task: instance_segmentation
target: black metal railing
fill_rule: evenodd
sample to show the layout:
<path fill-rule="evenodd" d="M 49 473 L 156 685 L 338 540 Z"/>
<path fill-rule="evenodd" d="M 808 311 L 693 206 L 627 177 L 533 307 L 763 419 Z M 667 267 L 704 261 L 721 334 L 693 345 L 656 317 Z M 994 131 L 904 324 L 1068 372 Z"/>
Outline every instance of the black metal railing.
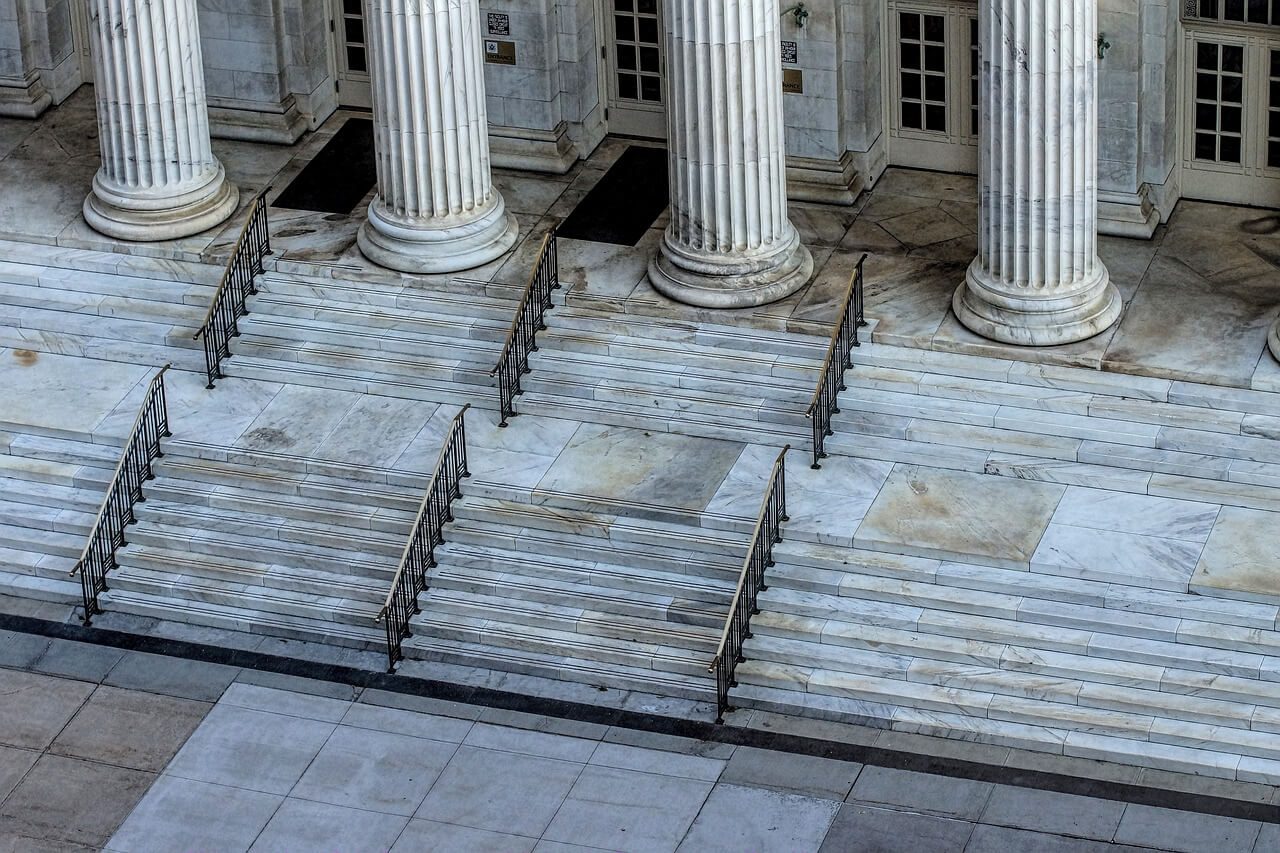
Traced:
<path fill-rule="evenodd" d="M 447 433 L 431 478 L 386 600 L 375 621 L 385 624 L 389 661 L 388 672 L 394 672 L 396 663 L 403 659 L 402 641 L 411 636 L 409 625 L 412 616 L 419 613 L 418 596 L 428 588 L 427 572 L 436 565 L 434 554 L 435 547 L 443 542 L 443 526 L 453 519 L 450 503 L 461 495 L 460 480 L 469 477 L 465 431 L 465 413 L 470 407 L 469 403 L 455 416 Z"/>
<path fill-rule="evenodd" d="M 851 354 L 853 348 L 860 346 L 858 329 L 867 325 L 864 314 L 863 271 L 867 255 L 863 253 L 853 272 L 841 310 L 840 318 L 833 331 L 818 385 L 806 415 L 811 422 L 813 449 L 812 469 L 820 469 L 820 459 L 827 457 L 824 448 L 826 438 L 832 434 L 831 423 L 833 415 L 839 413 L 838 402 L 839 392 L 845 390 L 844 372 L 852 367 Z"/>
<path fill-rule="evenodd" d="M 107 590 L 106 575 L 117 566 L 115 557 L 117 549 L 125 544 L 124 528 L 137 520 L 133 510 L 135 503 L 146 501 L 141 488 L 143 482 L 154 478 L 151 462 L 163 456 L 160 447 L 160 438 L 170 436 L 163 376 L 172 365 L 165 365 L 150 381 L 141 406 L 81 556 L 71 573 L 80 577 L 84 610 L 83 623 L 89 625 L 93 616 L 102 612 L 99 606 L 99 595 Z"/>
<path fill-rule="evenodd" d="M 263 258 L 271 252 L 266 197 L 269 187 L 256 196 L 250 205 L 248 215 L 201 327 L 192 337 L 203 340 L 207 378 L 207 388 L 214 388 L 215 380 L 223 377 L 220 369 L 221 361 L 230 355 L 230 339 L 239 335 L 238 320 L 248 314 L 247 297 L 257 293 L 255 277 L 263 272 Z"/>
<path fill-rule="evenodd" d="M 536 333 L 545 329 L 545 313 L 552 305 L 552 291 L 559 289 L 558 268 L 558 250 L 556 233 L 553 229 L 543 240 L 537 260 L 519 304 L 496 367 L 490 373 L 497 377 L 500 397 L 500 427 L 506 427 L 509 418 L 515 416 L 514 398 L 522 392 L 521 377 L 529 371 L 529 353 L 537 351 Z"/>
<path fill-rule="evenodd" d="M 717 694 L 717 723 L 723 722 L 724 715 L 731 710 L 728 694 L 731 687 L 736 686 L 734 675 L 737 664 L 745 661 L 742 653 L 744 642 L 751 637 L 750 618 L 759 612 L 757 602 L 759 593 L 767 589 L 764 582 L 766 569 L 774 565 L 772 557 L 773 546 L 781 541 L 781 524 L 786 521 L 785 458 L 790 448 L 788 444 L 782 450 L 774 463 L 739 580 L 715 656 L 707 671 L 715 673 Z"/>

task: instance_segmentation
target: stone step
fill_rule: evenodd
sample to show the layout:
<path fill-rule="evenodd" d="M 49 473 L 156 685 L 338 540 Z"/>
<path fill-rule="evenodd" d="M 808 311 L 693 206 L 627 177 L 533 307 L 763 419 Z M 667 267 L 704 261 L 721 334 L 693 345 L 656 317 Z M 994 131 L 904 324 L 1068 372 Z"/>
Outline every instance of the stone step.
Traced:
<path fill-rule="evenodd" d="M 132 590 L 111 588 L 100 597 L 103 610 L 207 627 L 361 649 L 386 649 L 385 629 L 371 623 L 345 623 L 332 620 L 272 613 L 193 599 L 168 597 L 155 590 L 136 592 Z"/>
<path fill-rule="evenodd" d="M 58 270 L 70 270 L 109 275 L 128 276 L 163 282 L 191 282 L 215 287 L 220 281 L 224 271 L 222 265 L 217 265 L 118 252 L 108 252 L 16 241 L 0 240 L 0 257 L 12 262 Z"/>
<path fill-rule="evenodd" d="M 428 289 L 409 286 L 399 288 L 384 285 L 376 288 L 352 286 L 339 280 L 307 276 L 285 275 L 277 271 L 268 271 L 259 282 L 260 294 L 269 295 L 278 302 L 292 301 L 301 304 L 346 304 L 413 314 L 429 314 L 474 317 L 510 322 L 517 303 L 506 296 L 494 297 L 474 288 L 466 291 L 451 291 L 432 286 Z"/>
<path fill-rule="evenodd" d="M 312 523 L 330 527 L 375 531 L 407 538 L 416 515 L 417 507 L 412 511 L 384 508 L 380 506 L 360 503 L 353 494 L 349 501 L 324 499 L 312 496 L 292 496 L 229 485 L 210 486 L 205 483 L 180 480 L 164 476 L 148 486 L 148 496 L 166 502 L 248 514 L 255 516 Z"/>
<path fill-rule="evenodd" d="M 460 641 L 500 648 L 573 658 L 602 665 L 615 665 L 690 676 L 706 673 L 711 656 L 708 651 L 653 641 L 664 636 L 660 626 L 654 624 L 648 632 L 641 626 L 585 614 L 575 619 L 571 614 L 548 613 L 545 609 L 522 607 L 519 602 L 509 599 L 475 600 L 447 590 L 432 588 L 419 598 L 422 612 L 411 619 L 411 629 L 416 636 Z M 691 640 L 687 632 L 670 631 L 666 636 L 678 643 Z M 510 616 L 498 619 L 504 612 L 510 610 Z M 528 624 L 519 622 L 518 617 L 529 620 Z"/>
<path fill-rule="evenodd" d="M 477 547 L 454 541 L 448 541 L 436 549 L 436 559 L 443 566 L 462 571 L 481 570 L 505 572 L 529 577 L 571 582 L 639 596 L 654 596 L 681 603 L 696 602 L 702 609 L 723 610 L 728 607 L 736 587 L 736 578 L 727 572 L 711 575 L 664 571 L 640 566 L 615 564 L 599 560 L 600 554 L 594 553 L 579 559 L 560 556 L 552 560 L 542 555 L 530 556 L 526 551 Z"/>
<path fill-rule="evenodd" d="M 51 311 L 197 328 L 202 321 L 208 306 L 178 302 L 149 300 L 143 293 L 125 296 L 109 295 L 81 290 L 66 290 L 0 281 L 0 304 Z"/>
<path fill-rule="evenodd" d="M 236 581 L 225 577 L 213 578 L 203 575 L 180 574 L 174 571 L 157 571 L 123 565 L 111 574 L 110 585 L 113 590 L 141 595 L 232 607 L 267 616 L 283 616 L 307 619 L 313 622 L 329 622 L 360 627 L 373 625 L 382 605 L 382 597 L 366 594 L 356 599 Z"/>
<path fill-rule="evenodd" d="M 561 652 L 545 653 L 522 648 L 511 648 L 443 637 L 429 636 L 417 632 L 404 642 L 404 655 L 410 659 L 432 661 L 518 673 L 591 686 L 601 689 L 633 690 L 643 693 L 715 702 L 715 683 L 705 671 L 688 675 L 677 672 L 661 671 L 644 666 L 628 666 L 616 663 L 600 663 L 593 660 L 569 656 Z"/>
<path fill-rule="evenodd" d="M 309 502 L 313 500 L 356 504 L 407 513 L 411 519 L 420 506 L 424 486 L 394 486 L 383 483 L 327 476 L 322 474 L 288 471 L 262 464 L 243 464 L 181 456 L 171 452 L 153 465 L 158 481 L 167 479 L 205 485 L 210 488 L 229 487 L 263 493 L 304 498 Z M 349 467 L 340 466 L 347 473 L 353 473 Z"/>
<path fill-rule="evenodd" d="M 781 357 L 780 364 L 792 359 L 817 369 L 825 358 L 829 342 L 826 338 L 797 333 L 707 322 L 692 323 L 666 318 L 650 318 L 640 315 L 619 315 L 616 310 L 598 311 L 571 305 L 558 308 L 547 317 L 550 334 L 558 334 L 564 331 L 579 335 L 590 332 L 596 336 L 618 336 L 657 343 L 689 345 L 703 351 L 726 350 L 734 352 L 761 354 L 766 353 Z"/>
<path fill-rule="evenodd" d="M 404 357 L 392 353 L 354 349 L 340 345 L 303 343 L 282 345 L 259 338 L 243 337 L 235 343 L 235 354 L 241 357 L 281 363 L 287 366 L 296 364 L 340 371 L 345 374 L 359 376 L 373 374 L 473 386 L 481 393 L 497 384 L 490 374 L 491 365 L 481 367 L 456 360 L 436 358 Z"/>
<path fill-rule="evenodd" d="M 216 288 L 205 284 L 193 284 L 181 279 L 171 280 L 117 273 L 86 274 L 87 271 L 0 260 L 0 283 L 20 285 L 63 291 L 182 305 L 207 306 L 211 301 Z"/>
<path fill-rule="evenodd" d="M 516 563 L 481 562 L 474 555 L 465 561 L 457 559 L 455 552 L 437 550 L 438 567 L 431 572 L 431 583 L 434 588 L 495 598 L 515 599 L 525 603 L 536 603 L 573 610 L 685 625 L 694 625 L 719 631 L 723 626 L 733 590 L 723 590 L 717 601 L 712 602 L 681 597 L 677 588 L 665 593 L 642 589 L 639 582 L 620 587 L 611 584 L 616 579 L 604 573 L 596 574 L 574 570 L 560 561 L 539 571 L 533 560 Z M 616 573 L 628 577 L 620 568 Z"/>
<path fill-rule="evenodd" d="M 522 544 L 525 536 L 542 540 L 575 541 L 593 548 L 598 546 L 644 550 L 653 553 L 697 554 L 700 560 L 740 567 L 748 544 L 745 535 L 702 527 L 695 524 L 658 521 L 624 516 L 607 512 L 597 512 L 468 496 L 453 505 L 454 523 L 449 529 L 489 529 L 499 534 L 512 536 L 521 551 L 532 546 Z"/>
<path fill-rule="evenodd" d="M 611 425 L 705 438 L 778 446 L 788 443 L 796 444 L 801 440 L 797 428 L 773 423 L 755 421 L 738 425 L 715 416 L 698 412 L 666 413 L 644 404 L 631 404 L 612 401 L 598 403 L 590 400 L 537 393 L 526 393 L 516 398 L 515 406 L 518 412 L 565 420 Z"/>
<path fill-rule="evenodd" d="M 339 368 L 284 363 L 260 359 L 249 356 L 234 356 L 223 362 L 223 373 L 229 376 L 279 383 L 292 384 L 458 405 L 470 404 L 482 409 L 498 409 L 497 393 L 490 395 L 478 394 L 475 387 L 387 374 L 369 374 L 353 376 Z"/>
<path fill-rule="evenodd" d="M 241 533 L 219 531 L 183 524 L 181 517 L 165 523 L 149 518 L 126 531 L 128 542 L 149 547 L 212 557 L 268 562 L 272 564 L 336 574 L 354 574 L 372 577 L 383 577 L 396 570 L 401 553 L 389 557 L 385 552 L 377 553 L 345 547 L 345 539 L 332 546 L 312 544 L 312 539 L 304 534 L 296 540 L 269 538 Z"/>
<path fill-rule="evenodd" d="M 35 527 L 14 523 L 0 522 L 0 548 L 78 560 L 86 545 L 88 530 L 72 532 Z M 126 537 L 130 536 L 137 528 L 131 528 L 126 531 Z"/>
<path fill-rule="evenodd" d="M 510 316 L 500 319 L 471 316 L 466 318 L 425 312 L 416 312 L 403 307 L 384 308 L 351 304 L 331 305 L 310 300 L 295 300 L 260 291 L 250 304 L 251 316 L 284 317 L 342 325 L 367 330 L 378 330 L 488 341 L 500 344 L 505 340 L 510 324 Z"/>

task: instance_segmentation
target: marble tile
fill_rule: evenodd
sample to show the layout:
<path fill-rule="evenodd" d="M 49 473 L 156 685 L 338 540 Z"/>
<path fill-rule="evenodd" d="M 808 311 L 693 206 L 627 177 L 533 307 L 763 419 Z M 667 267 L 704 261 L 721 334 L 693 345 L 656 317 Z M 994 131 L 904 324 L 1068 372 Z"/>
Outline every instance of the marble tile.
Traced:
<path fill-rule="evenodd" d="M 1050 524 L 1031 559 L 1031 571 L 1179 591 L 1185 591 L 1202 547 L 1199 542 L 1189 542 L 1158 536 L 1147 536 L 1067 525 L 1056 522 Z"/>
<path fill-rule="evenodd" d="M 1002 568 L 1026 569 L 1066 487 L 969 473 L 927 469 L 901 464 L 894 469 L 856 533 L 856 546 L 922 556 L 964 559 L 978 557 Z"/>
<path fill-rule="evenodd" d="M 540 489 L 660 505 L 695 511 L 704 511 L 742 452 L 744 446 L 738 443 L 584 423 L 576 432 L 565 449 L 538 485 Z"/>
<path fill-rule="evenodd" d="M 1207 540 L 1221 508 L 1217 505 L 1134 494 L 1126 494 L 1095 489 L 1072 487 L 1067 489 L 1053 517 L 1053 523 L 1093 529 L 1168 538 L 1200 543 Z"/>
<path fill-rule="evenodd" d="M 1272 603 L 1280 602 L 1280 574 L 1277 570 L 1277 557 L 1280 553 L 1280 513 L 1234 507 L 1223 507 L 1214 528 L 1207 541 L 1191 579 L 1191 589 L 1202 594 Z"/>
<path fill-rule="evenodd" d="M 315 457 L 367 466 L 389 468 L 394 466 L 439 407 L 436 403 L 373 395 L 361 395 L 319 446 L 312 453 Z"/>
<path fill-rule="evenodd" d="M 303 455 L 314 452 L 362 396 L 348 392 L 302 386 L 288 385 L 275 396 L 262 412 L 236 441 L 235 446 L 244 449 Z"/>
<path fill-rule="evenodd" d="M 53 354 L 10 349 L 0 351 L 0 388 L 4 389 L 4 410 L 0 414 L 0 421 L 28 427 L 47 428 L 86 433 L 92 432 L 105 417 L 120 404 L 136 384 L 154 372 L 146 367 Z M 131 419 L 119 434 L 124 436 L 132 424 Z"/>

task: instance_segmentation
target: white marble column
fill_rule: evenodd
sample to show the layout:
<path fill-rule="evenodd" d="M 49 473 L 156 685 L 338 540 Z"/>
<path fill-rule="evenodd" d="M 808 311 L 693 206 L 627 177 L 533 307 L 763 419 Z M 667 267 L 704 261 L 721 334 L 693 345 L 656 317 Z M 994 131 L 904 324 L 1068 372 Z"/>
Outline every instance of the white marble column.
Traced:
<path fill-rule="evenodd" d="M 357 237 L 361 251 L 373 262 L 393 269 L 421 273 L 446 273 L 478 267 L 500 256 L 515 244 L 518 228 L 492 182 L 477 0 L 365 0 L 372 83 L 378 194 Z"/>
<path fill-rule="evenodd" d="M 664 0 L 667 47 L 667 87 L 671 220 L 648 274 L 655 289 L 680 302 L 715 308 L 747 307 L 775 301 L 802 287 L 813 274 L 813 260 L 787 215 L 778 1 L 774 0 Z"/>
<path fill-rule="evenodd" d="M 87 224 L 106 235 L 127 240 L 168 240 L 207 230 L 228 218 L 236 209 L 239 193 L 210 149 L 206 98 L 195 0 L 90 0 L 90 30 L 102 164 L 83 209 Z"/>
<path fill-rule="evenodd" d="M 1111 326 L 1119 317 L 1122 300 L 1097 252 L 1097 0 L 979 0 L 979 20 L 982 63 L 980 71 L 980 200 L 978 253 L 952 303 L 961 323 L 980 335 L 1006 343 L 1039 346 L 1071 343 L 1091 337 Z"/>

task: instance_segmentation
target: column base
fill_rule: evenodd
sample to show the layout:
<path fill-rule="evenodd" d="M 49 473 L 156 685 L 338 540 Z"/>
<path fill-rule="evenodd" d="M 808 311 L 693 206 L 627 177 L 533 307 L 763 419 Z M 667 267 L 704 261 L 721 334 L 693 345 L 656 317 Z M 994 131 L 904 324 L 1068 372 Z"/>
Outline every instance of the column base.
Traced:
<path fill-rule="evenodd" d="M 83 213 L 86 222 L 96 231 L 113 238 L 141 242 L 172 240 L 202 232 L 222 223 L 234 213 L 239 201 L 239 189 L 227 180 L 223 166 L 219 165 L 210 180 L 197 188 L 176 194 L 158 195 L 154 189 L 146 193 L 112 187 L 99 170 L 93 181 L 93 189 L 84 202 Z"/>
<path fill-rule="evenodd" d="M 474 215 L 425 218 L 408 221 L 387 212 L 381 195 L 369 207 L 367 220 L 358 231 L 357 243 L 364 256 L 377 265 L 403 272 L 423 274 L 453 273 L 475 268 L 499 258 L 515 245 L 518 235 L 518 225 L 514 217 L 506 212 L 502 195 L 495 190 L 489 206 L 478 217 Z"/>
<path fill-rule="evenodd" d="M 1268 337 L 1268 346 L 1273 357 L 1280 361 L 1280 319 L 1272 327 Z"/>
<path fill-rule="evenodd" d="M 800 243 L 797 233 L 780 249 L 758 257 L 736 257 L 720 253 L 699 252 L 673 243 L 668 228 L 656 257 L 649 263 L 648 274 L 651 285 L 660 293 L 676 301 L 700 307 L 723 309 L 755 307 L 782 299 L 800 289 L 813 277 L 814 264 L 810 251 Z"/>
<path fill-rule="evenodd" d="M 1109 273 L 1100 260 L 1096 262 L 1096 272 L 1091 280 L 1073 288 L 1070 294 L 1055 293 L 1047 297 L 1027 297 L 1011 295 L 992 286 L 990 278 L 976 259 L 967 270 L 965 282 L 955 291 L 952 307 L 961 323 L 976 334 L 999 342 L 1024 346 L 1054 346 L 1086 340 L 1106 330 L 1118 320 L 1123 305 L 1118 289 L 1109 281 Z"/>

